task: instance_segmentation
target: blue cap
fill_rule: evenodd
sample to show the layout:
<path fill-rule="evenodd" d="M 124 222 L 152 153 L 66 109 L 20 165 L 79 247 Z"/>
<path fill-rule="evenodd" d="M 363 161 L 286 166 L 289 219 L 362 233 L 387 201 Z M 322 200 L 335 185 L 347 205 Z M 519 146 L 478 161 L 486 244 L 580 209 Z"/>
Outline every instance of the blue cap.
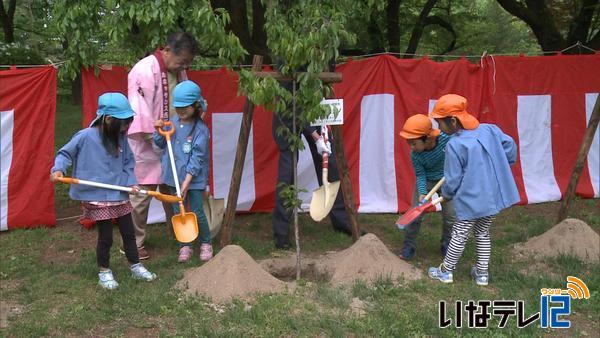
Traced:
<path fill-rule="evenodd" d="M 130 105 L 127 98 L 123 94 L 114 92 L 109 92 L 101 95 L 98 100 L 98 104 L 97 117 L 91 122 L 90 126 L 94 124 L 100 118 L 105 115 L 110 116 L 114 118 L 121 119 L 126 119 L 134 116 L 135 114 Z"/>
<path fill-rule="evenodd" d="M 177 84 L 173 92 L 173 106 L 177 108 L 190 106 L 196 102 L 199 102 L 203 111 L 206 111 L 206 105 L 204 100 L 201 94 L 201 88 L 197 84 L 190 80 L 186 80 L 181 82 L 182 83 Z"/>

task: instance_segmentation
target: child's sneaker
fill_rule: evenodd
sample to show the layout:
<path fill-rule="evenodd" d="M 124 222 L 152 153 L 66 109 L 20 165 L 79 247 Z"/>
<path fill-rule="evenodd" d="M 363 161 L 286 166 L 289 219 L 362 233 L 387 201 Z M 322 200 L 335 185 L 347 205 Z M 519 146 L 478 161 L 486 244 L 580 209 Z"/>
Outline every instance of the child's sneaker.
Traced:
<path fill-rule="evenodd" d="M 415 257 L 416 250 L 415 248 L 409 245 L 405 245 L 398 256 L 402 259 L 406 261 L 408 261 Z"/>
<path fill-rule="evenodd" d="M 119 285 L 116 280 L 115 280 L 111 270 L 103 270 L 99 272 L 99 280 L 98 284 L 104 288 L 110 290 L 116 289 Z"/>
<path fill-rule="evenodd" d="M 428 274 L 430 278 L 439 280 L 440 281 L 444 283 L 452 283 L 453 281 L 453 274 L 451 271 L 443 272 L 441 269 L 441 264 L 440 267 L 430 267 L 428 271 Z"/>
<path fill-rule="evenodd" d="M 208 243 L 202 243 L 200 249 L 200 260 L 205 262 L 210 260 L 213 256 L 213 252 L 212 245 Z"/>
<path fill-rule="evenodd" d="M 473 279 L 474 279 L 477 285 L 483 286 L 487 286 L 489 281 L 489 273 L 481 274 L 479 274 L 476 267 L 472 267 L 471 271 L 471 275 Z"/>
<path fill-rule="evenodd" d="M 131 266 L 132 276 L 134 279 L 138 279 L 146 281 L 152 281 L 157 278 L 156 274 L 153 273 L 147 270 L 141 263 L 138 263 Z"/>
<path fill-rule="evenodd" d="M 193 248 L 192 250 L 191 246 L 182 246 L 179 251 L 178 262 L 183 263 L 184 263 L 188 262 L 191 258 L 193 253 Z"/>

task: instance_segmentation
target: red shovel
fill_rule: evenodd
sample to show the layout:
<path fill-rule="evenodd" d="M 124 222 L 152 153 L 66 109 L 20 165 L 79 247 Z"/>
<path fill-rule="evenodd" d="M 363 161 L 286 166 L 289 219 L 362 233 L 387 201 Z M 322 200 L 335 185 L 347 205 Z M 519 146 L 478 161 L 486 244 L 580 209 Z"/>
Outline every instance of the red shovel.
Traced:
<path fill-rule="evenodd" d="M 410 209 L 396 221 L 396 225 L 401 231 L 406 226 L 414 221 L 418 217 L 426 210 L 430 207 L 434 206 L 443 201 L 443 197 L 440 197 L 433 200 Z M 423 199 L 422 202 L 428 201 L 435 192 L 442 186 L 446 179 L 443 176 L 436 184 L 427 194 Z"/>

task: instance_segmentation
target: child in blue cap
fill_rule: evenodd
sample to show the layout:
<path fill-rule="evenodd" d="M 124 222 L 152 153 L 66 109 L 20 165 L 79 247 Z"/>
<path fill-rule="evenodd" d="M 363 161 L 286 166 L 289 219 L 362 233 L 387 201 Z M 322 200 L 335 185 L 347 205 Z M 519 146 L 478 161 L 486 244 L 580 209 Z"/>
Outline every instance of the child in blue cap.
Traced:
<path fill-rule="evenodd" d="M 106 93 L 99 96 L 97 116 L 88 127 L 76 133 L 70 141 L 58 151 L 51 173 L 50 180 L 55 183 L 58 177 L 64 177 L 69 167 L 73 166 L 72 177 L 108 184 L 133 187 L 136 192 L 136 181 L 133 170 L 135 162 L 127 141 L 126 132 L 135 115 L 126 97 L 119 93 Z M 99 236 L 96 251 L 99 270 L 99 285 L 106 289 L 116 289 L 118 284 L 109 268 L 110 250 L 113 240 L 112 231 L 113 225 L 112 220 L 116 219 L 122 238 L 126 256 L 131 266 L 132 277 L 150 282 L 155 279 L 156 275 L 147 270 L 139 261 L 131 215 L 132 207 L 126 192 L 74 184 L 70 188 L 69 194 L 72 199 L 81 201 L 85 217 L 96 221 Z"/>
<path fill-rule="evenodd" d="M 176 109 L 177 114 L 173 118 L 171 122 L 175 131 L 171 139 L 175 164 L 178 178 L 183 178 L 181 185 L 181 192 L 185 204 L 191 206 L 191 211 L 195 213 L 199 221 L 200 233 L 199 237 L 200 245 L 200 260 L 207 261 L 213 257 L 210 231 L 207 219 L 203 209 L 203 194 L 207 192 L 209 164 L 209 130 L 202 118 L 206 110 L 206 103 L 201 95 L 201 88 L 192 81 L 187 80 L 178 84 L 173 91 L 173 105 Z M 162 182 L 171 187 L 172 193 L 176 194 L 174 178 L 171 167 L 168 152 L 165 152 L 162 157 Z M 189 261 L 193 253 L 192 243 L 180 243 L 178 262 L 184 263 Z M 156 131 L 154 137 L 154 143 L 163 150 L 166 146 L 166 139 Z M 164 120 L 157 120 L 154 126 L 158 128 L 164 128 Z M 174 204 L 174 214 L 180 213 L 178 204 Z"/>

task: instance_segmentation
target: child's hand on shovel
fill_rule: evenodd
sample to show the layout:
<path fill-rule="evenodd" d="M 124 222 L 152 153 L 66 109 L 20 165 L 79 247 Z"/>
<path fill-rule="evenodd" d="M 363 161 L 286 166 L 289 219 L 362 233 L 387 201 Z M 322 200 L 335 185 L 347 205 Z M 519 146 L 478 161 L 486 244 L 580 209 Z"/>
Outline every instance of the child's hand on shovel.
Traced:
<path fill-rule="evenodd" d="M 54 171 L 56 172 L 51 173 L 50 177 L 50 181 L 54 183 L 58 181 L 57 179 L 60 177 L 62 177 L 65 175 L 60 171 Z"/>
<path fill-rule="evenodd" d="M 138 195 L 140 190 L 140 187 L 136 185 L 130 187 L 132 190 L 128 193 L 131 195 Z"/>
<path fill-rule="evenodd" d="M 183 199 L 185 199 L 190 185 L 193 178 L 193 177 L 191 174 L 187 173 L 185 178 L 181 186 L 181 194 Z"/>

